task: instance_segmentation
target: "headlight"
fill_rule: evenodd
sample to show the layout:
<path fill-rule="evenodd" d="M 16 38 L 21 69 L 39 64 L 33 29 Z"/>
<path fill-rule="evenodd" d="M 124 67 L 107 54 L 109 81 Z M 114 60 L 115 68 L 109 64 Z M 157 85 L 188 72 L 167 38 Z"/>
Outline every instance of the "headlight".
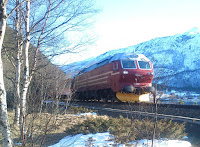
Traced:
<path fill-rule="evenodd" d="M 153 72 L 149 72 L 148 75 L 154 75 L 154 73 Z"/>
<path fill-rule="evenodd" d="M 123 71 L 123 74 L 128 74 L 128 71 Z"/>

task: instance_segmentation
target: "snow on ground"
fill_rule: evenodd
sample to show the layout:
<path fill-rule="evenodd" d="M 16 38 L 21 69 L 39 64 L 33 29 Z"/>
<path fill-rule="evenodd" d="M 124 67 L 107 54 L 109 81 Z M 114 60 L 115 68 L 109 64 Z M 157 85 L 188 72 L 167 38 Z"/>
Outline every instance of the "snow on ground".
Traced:
<path fill-rule="evenodd" d="M 96 117 L 97 113 L 93 112 L 92 113 L 90 112 L 86 113 L 81 113 L 77 115 L 80 116 L 88 116 L 93 115 L 94 116 L 95 115 Z"/>
<path fill-rule="evenodd" d="M 113 142 L 113 137 L 108 133 L 110 132 L 104 132 L 106 133 L 101 133 L 82 135 L 84 134 L 78 134 L 74 136 L 67 136 L 58 142 L 58 143 L 48 147 L 83 147 L 91 145 L 92 142 L 94 146 L 95 147 L 105 147 L 103 146 L 110 147 L 116 145 L 114 141 Z M 154 143 L 154 147 L 190 147 L 192 146 L 190 142 L 186 141 L 174 140 L 168 140 L 164 139 L 166 140 L 155 140 Z M 133 142 L 135 141 L 128 143 L 133 147 L 151 147 L 152 143 L 152 140 L 139 140 L 141 141 Z M 119 144 L 118 147 L 127 147 L 123 144 Z M 89 141 L 90 139 L 94 141 L 90 142 Z"/>

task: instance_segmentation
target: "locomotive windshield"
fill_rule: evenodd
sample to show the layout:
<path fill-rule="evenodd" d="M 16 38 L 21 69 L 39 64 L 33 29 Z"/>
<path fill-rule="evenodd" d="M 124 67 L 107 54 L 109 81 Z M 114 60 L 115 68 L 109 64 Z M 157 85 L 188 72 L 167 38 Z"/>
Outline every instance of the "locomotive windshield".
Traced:
<path fill-rule="evenodd" d="M 151 67 L 149 63 L 149 62 L 142 61 L 138 61 L 138 62 L 140 69 L 151 69 Z"/>
<path fill-rule="evenodd" d="M 134 60 L 122 60 L 122 64 L 123 68 L 134 69 L 136 69 L 136 65 Z"/>

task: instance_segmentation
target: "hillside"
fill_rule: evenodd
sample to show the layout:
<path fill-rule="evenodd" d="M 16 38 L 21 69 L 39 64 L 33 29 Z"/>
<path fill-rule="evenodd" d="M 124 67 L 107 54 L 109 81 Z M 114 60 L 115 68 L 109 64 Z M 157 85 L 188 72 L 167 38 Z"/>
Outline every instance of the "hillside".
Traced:
<path fill-rule="evenodd" d="M 66 75 L 56 66 L 52 64 L 48 58 L 39 51 L 38 53 L 37 64 L 36 70 L 29 88 L 29 98 L 33 97 L 36 103 L 36 99 L 38 99 L 38 101 L 42 98 L 53 97 L 58 93 L 59 93 L 58 89 L 55 85 L 59 86 L 65 84 Z M 5 86 L 7 94 L 7 98 L 11 105 L 13 104 L 14 92 L 15 71 L 15 66 L 16 50 L 14 42 L 14 35 L 12 30 L 8 25 L 7 27 L 3 45 L 2 56 L 3 64 L 4 78 Z M 36 49 L 33 45 L 30 45 L 29 53 L 30 59 L 30 70 L 32 69 L 33 59 L 34 54 Z M 23 73 L 23 69 L 22 68 L 21 73 L 22 74 Z M 23 76 L 24 75 L 21 75 L 21 80 Z M 21 67 L 23 68 L 22 64 Z"/>
<path fill-rule="evenodd" d="M 111 56 L 117 53 L 128 52 L 132 52 L 136 49 L 136 53 L 140 53 L 144 54 L 151 60 L 154 65 L 155 74 L 154 83 L 163 84 L 172 87 L 183 88 L 191 90 L 192 89 L 198 90 L 200 87 L 200 47 L 200 32 L 198 28 L 194 28 L 184 33 L 171 36 L 156 38 L 149 41 L 138 44 L 134 46 L 131 46 L 127 48 L 109 51 L 97 57 L 93 57 L 86 60 L 74 63 L 67 65 L 61 67 L 61 69 L 67 73 L 71 72 L 71 74 L 76 74 L 81 70 L 87 67 L 100 61 L 109 56 Z"/>

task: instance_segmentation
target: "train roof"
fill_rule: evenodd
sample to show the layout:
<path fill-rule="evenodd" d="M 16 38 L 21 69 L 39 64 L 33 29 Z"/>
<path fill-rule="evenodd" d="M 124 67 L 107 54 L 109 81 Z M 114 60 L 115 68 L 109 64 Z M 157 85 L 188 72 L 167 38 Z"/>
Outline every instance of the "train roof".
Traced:
<path fill-rule="evenodd" d="M 124 60 L 128 59 L 131 60 L 146 61 L 150 61 L 147 57 L 142 54 L 130 53 L 120 53 L 116 54 L 113 56 L 112 57 L 109 62 L 109 63 L 113 61 L 120 60 Z"/>
<path fill-rule="evenodd" d="M 82 74 L 86 72 L 88 72 L 92 70 L 102 66 L 106 64 L 110 63 L 114 61 L 121 60 L 131 60 L 146 61 L 150 61 L 146 56 L 142 54 L 130 53 L 117 53 L 119 54 L 114 54 L 116 55 L 106 57 L 98 61 L 94 64 L 86 68 L 85 68 L 78 73 L 78 75 Z"/>

